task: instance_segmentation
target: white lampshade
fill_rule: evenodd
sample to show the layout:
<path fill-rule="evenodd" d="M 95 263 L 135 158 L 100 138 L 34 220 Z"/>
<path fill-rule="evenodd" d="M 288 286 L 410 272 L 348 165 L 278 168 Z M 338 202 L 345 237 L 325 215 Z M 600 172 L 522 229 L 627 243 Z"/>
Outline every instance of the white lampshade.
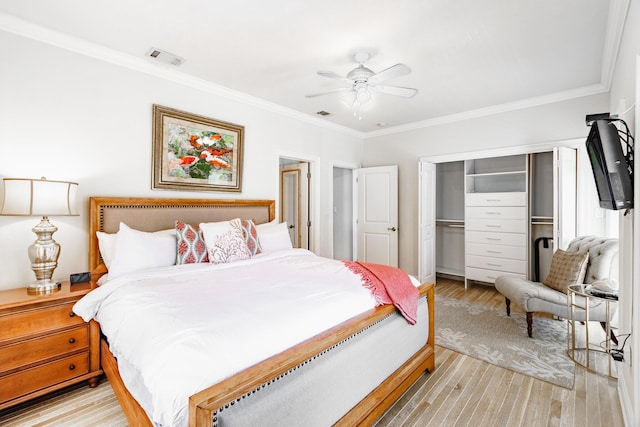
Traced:
<path fill-rule="evenodd" d="M 4 178 L 4 201 L 0 215 L 33 216 L 72 216 L 79 215 L 76 200 L 77 188 L 78 184 L 74 182 L 45 180 L 45 178 L 37 179 Z"/>

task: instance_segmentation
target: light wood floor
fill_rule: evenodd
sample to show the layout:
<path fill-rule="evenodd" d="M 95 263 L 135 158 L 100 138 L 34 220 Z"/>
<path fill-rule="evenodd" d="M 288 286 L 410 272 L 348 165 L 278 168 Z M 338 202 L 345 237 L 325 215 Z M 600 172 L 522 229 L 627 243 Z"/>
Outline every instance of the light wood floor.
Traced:
<path fill-rule="evenodd" d="M 590 373 L 576 366 L 575 388 L 569 390 L 483 362 L 436 345 L 436 371 L 423 375 L 409 390 L 378 422 L 376 427 L 393 426 L 492 426 L 623 426 L 621 410 L 617 394 L 617 380 Z M 114 427 L 125 426 L 126 422 L 108 383 L 103 381 L 97 389 L 77 388 L 60 395 L 36 402 L 9 412 L 0 412 L 0 426 L 107 426 Z M 504 307 L 504 298 L 492 288 L 476 285 L 465 291 L 461 282 L 439 279 L 436 288 L 436 294 L 496 307 Z M 513 305 L 513 311 L 521 310 Z"/>
<path fill-rule="evenodd" d="M 617 380 L 591 373 L 576 365 L 575 389 L 570 390 L 474 359 L 436 345 L 436 371 L 430 374 L 423 375 L 409 390 L 378 422 L 376 427 L 391 426 L 492 426 L 624 426 L 617 390 Z M 436 294 L 504 309 L 504 298 L 493 287 L 472 285 L 465 292 L 463 283 L 439 278 L 436 287 Z M 512 304 L 512 311 L 524 311 Z"/>

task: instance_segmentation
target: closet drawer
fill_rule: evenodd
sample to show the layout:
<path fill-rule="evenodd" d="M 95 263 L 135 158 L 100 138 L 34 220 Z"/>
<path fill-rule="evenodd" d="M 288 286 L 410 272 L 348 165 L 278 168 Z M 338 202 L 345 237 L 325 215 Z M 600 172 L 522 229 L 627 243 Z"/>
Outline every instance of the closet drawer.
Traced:
<path fill-rule="evenodd" d="M 502 275 L 506 275 L 516 277 L 523 279 L 526 279 L 526 275 L 501 271 L 468 267 L 466 270 L 466 280 L 472 280 L 491 283 L 495 283 L 496 278 Z"/>
<path fill-rule="evenodd" d="M 466 266 L 471 267 L 494 270 L 522 274 L 526 274 L 526 261 L 502 258 L 481 256 L 477 255 L 466 255 Z"/>
<path fill-rule="evenodd" d="M 526 247 L 527 243 L 526 238 L 526 234 L 522 233 L 500 233 L 481 231 L 465 231 L 465 245 L 472 243 L 483 243 L 514 246 L 521 246 Z"/>
<path fill-rule="evenodd" d="M 474 231 L 486 231 L 504 233 L 526 233 L 527 227 L 527 221 L 523 219 L 522 220 L 510 219 L 465 219 L 465 230 Z"/>
<path fill-rule="evenodd" d="M 521 260 L 526 260 L 526 254 L 527 250 L 526 246 L 510 246 L 479 243 L 468 243 L 465 247 L 468 255 L 477 255 L 487 257 L 491 257 Z"/>
<path fill-rule="evenodd" d="M 506 192 L 502 193 L 466 193 L 466 206 L 526 206 L 527 198 L 527 192 Z"/>
<path fill-rule="evenodd" d="M 522 219 L 527 217 L 526 207 L 522 206 L 507 206 L 509 207 L 499 206 L 493 207 L 489 206 L 483 207 L 474 206 L 472 207 L 467 207 L 465 211 L 465 215 L 467 219 L 475 218 L 476 219 Z"/>

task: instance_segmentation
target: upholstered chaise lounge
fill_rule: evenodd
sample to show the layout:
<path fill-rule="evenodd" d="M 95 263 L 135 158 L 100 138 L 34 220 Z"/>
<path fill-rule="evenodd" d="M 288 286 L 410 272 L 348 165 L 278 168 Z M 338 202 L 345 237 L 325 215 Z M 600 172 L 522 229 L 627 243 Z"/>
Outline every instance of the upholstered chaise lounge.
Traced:
<path fill-rule="evenodd" d="M 550 313 L 561 318 L 569 318 L 566 286 L 573 284 L 578 280 L 586 285 L 598 280 L 611 279 L 617 280 L 618 264 L 618 240 L 611 238 L 602 238 L 591 236 L 577 238 L 570 242 L 565 252 L 557 250 L 552 261 L 551 271 L 548 278 L 543 283 L 530 281 L 506 275 L 500 276 L 495 280 L 495 287 L 505 298 L 507 315 L 510 315 L 510 305 L 512 300 L 525 310 L 526 314 L 528 335 L 532 338 L 532 321 L 534 312 L 541 312 Z M 581 272 L 576 272 L 576 278 L 570 283 L 563 283 L 565 290 L 561 291 L 545 285 L 553 274 L 557 278 L 560 262 L 557 261 L 563 256 L 576 258 L 579 253 L 583 254 L 589 252 L 586 258 L 586 269 Z M 589 320 L 607 322 L 605 305 L 602 301 L 595 299 L 590 299 Z M 584 313 L 581 309 L 574 317 L 575 321 L 584 321 Z M 579 280 L 583 273 L 585 279 Z"/>

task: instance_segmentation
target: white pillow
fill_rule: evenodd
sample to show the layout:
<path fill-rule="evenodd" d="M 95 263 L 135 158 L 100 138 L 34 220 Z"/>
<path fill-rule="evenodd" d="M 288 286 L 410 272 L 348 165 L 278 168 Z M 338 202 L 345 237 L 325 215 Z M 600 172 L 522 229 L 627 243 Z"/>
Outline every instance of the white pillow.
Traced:
<path fill-rule="evenodd" d="M 152 233 L 144 232 L 132 229 L 125 224 L 121 222 L 116 241 L 115 248 L 115 252 L 109 270 L 109 278 L 110 280 L 127 273 L 149 268 L 174 265 L 176 260 L 176 239 L 174 230 L 164 230 L 160 232 Z"/>
<path fill-rule="evenodd" d="M 117 233 L 109 233 L 97 231 L 96 233 L 98 240 L 99 248 L 102 259 L 108 270 L 114 257 L 116 249 L 115 248 L 117 240 Z"/>
<path fill-rule="evenodd" d="M 97 231 L 96 234 L 98 239 L 99 249 L 103 261 L 108 270 L 109 269 L 116 252 L 116 246 L 118 233 L 109 233 Z M 159 231 L 153 233 L 156 234 L 162 234 L 171 235 L 175 236 L 175 229 L 167 229 Z"/>
<path fill-rule="evenodd" d="M 286 221 L 282 223 L 268 223 L 260 224 L 256 226 L 258 237 L 261 247 L 262 253 L 271 252 L 284 249 L 292 249 L 292 244 Z"/>
<path fill-rule="evenodd" d="M 252 256 L 245 240 L 241 220 L 237 218 L 232 220 L 212 223 L 200 223 L 199 227 L 203 234 L 208 253 L 209 262 L 213 264 L 219 264 L 226 263 L 248 259 Z"/>

